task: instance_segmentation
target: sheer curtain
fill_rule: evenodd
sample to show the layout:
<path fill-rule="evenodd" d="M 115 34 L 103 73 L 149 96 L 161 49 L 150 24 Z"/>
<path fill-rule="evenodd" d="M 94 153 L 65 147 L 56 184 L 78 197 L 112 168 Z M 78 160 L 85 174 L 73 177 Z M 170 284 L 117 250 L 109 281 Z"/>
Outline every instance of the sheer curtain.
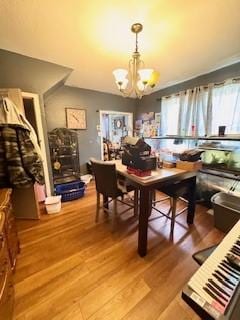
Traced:
<path fill-rule="evenodd" d="M 198 136 L 202 137 L 212 135 L 218 135 L 218 126 L 226 126 L 225 134 L 240 134 L 240 80 L 238 81 L 231 79 L 224 82 L 224 84 L 220 85 L 209 84 L 208 86 L 202 86 L 180 92 L 176 95 L 162 98 L 161 110 L 161 119 L 162 135 Z"/>
<path fill-rule="evenodd" d="M 212 85 L 209 85 L 208 88 L 203 87 L 203 86 L 190 89 L 185 92 L 180 92 L 180 106 L 178 126 L 178 134 L 184 136 L 203 136 L 208 135 L 211 130 L 211 97 Z"/>
<path fill-rule="evenodd" d="M 170 97 L 163 97 L 161 101 L 161 135 L 165 136 L 166 135 L 177 135 L 178 133 L 178 126 L 179 106 L 179 96 L 174 95 Z"/>
<path fill-rule="evenodd" d="M 240 133 L 240 82 L 234 82 L 231 80 L 227 80 L 224 85 L 215 87 L 212 94 L 212 114 L 214 115 L 212 118 L 212 128 L 211 133 L 214 135 L 218 135 L 218 126 L 226 126 L 225 134 L 235 134 Z"/>

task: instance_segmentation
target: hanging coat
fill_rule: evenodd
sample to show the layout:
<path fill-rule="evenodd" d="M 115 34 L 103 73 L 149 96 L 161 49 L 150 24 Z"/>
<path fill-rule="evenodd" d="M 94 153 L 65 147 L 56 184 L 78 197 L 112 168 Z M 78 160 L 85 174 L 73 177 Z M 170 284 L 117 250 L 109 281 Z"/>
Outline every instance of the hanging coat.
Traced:
<path fill-rule="evenodd" d="M 30 187 L 35 181 L 40 184 L 44 184 L 44 179 L 41 159 L 36 151 L 34 146 L 30 138 L 30 131 L 18 125 L 5 125 L 0 127 L 0 188 L 11 187 L 21 188 L 24 187 Z"/>

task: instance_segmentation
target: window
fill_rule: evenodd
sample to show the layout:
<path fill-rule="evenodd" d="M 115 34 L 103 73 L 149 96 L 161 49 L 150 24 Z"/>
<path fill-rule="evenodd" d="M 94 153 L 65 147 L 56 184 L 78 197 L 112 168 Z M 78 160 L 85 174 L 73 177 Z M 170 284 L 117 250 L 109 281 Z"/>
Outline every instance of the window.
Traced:
<path fill-rule="evenodd" d="M 223 86 L 214 88 L 213 90 L 212 99 L 212 134 L 217 135 L 219 126 L 226 126 L 225 134 L 233 134 L 240 133 L 240 83 L 230 83 L 232 84 L 227 84 Z"/>
<path fill-rule="evenodd" d="M 221 86 L 217 86 L 209 85 L 208 88 L 200 87 L 190 89 L 185 92 L 181 92 L 177 95 L 162 99 L 161 110 L 161 121 L 162 135 L 176 135 L 189 136 L 194 135 L 198 136 L 213 135 L 218 135 L 219 130 L 219 126 L 226 126 L 225 134 L 240 134 L 240 82 L 234 82 L 231 79 Z"/>
<path fill-rule="evenodd" d="M 179 107 L 179 96 L 170 96 L 172 97 L 162 99 L 161 108 L 161 135 L 165 136 L 166 135 L 177 135 L 178 133 L 178 127 Z"/>

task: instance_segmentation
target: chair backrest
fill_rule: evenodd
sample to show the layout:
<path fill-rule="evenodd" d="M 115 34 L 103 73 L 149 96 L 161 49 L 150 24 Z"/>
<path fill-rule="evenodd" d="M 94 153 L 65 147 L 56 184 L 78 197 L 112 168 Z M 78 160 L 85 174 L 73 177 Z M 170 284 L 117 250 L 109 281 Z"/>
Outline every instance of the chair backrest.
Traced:
<path fill-rule="evenodd" d="M 92 158 L 90 159 L 92 166 L 92 170 L 95 176 L 96 188 L 97 192 L 109 197 L 116 197 L 118 193 L 117 182 L 117 176 L 115 164 L 97 160 Z"/>

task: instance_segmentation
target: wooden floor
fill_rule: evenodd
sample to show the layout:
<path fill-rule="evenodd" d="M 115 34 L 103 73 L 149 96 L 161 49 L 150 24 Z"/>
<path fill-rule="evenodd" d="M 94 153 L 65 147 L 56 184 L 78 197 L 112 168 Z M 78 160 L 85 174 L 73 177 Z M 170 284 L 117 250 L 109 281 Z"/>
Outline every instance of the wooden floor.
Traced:
<path fill-rule="evenodd" d="M 54 215 L 43 215 L 41 221 L 18 221 L 18 227 L 21 246 L 21 252 L 18 258 L 17 269 L 15 275 L 15 319 L 34 320 L 75 320 L 92 319 L 116 320 L 120 319 L 129 320 L 182 320 L 199 319 L 193 312 L 181 299 L 181 291 L 183 286 L 197 269 L 197 265 L 190 256 L 198 250 L 219 242 L 223 235 L 213 227 L 212 217 L 206 213 L 206 208 L 198 206 L 194 225 L 189 228 L 186 224 L 185 213 L 179 217 L 180 224 L 176 223 L 174 241 L 169 241 L 169 222 L 166 223 L 166 218 L 157 219 L 150 222 L 148 254 L 145 258 L 140 258 L 137 253 L 137 220 L 132 217 L 132 213 L 121 216 L 116 233 L 111 233 L 110 219 L 102 213 L 101 222 L 96 225 L 94 221 L 95 211 L 95 189 L 92 182 L 88 187 L 84 198 L 63 204 L 61 213 Z"/>

